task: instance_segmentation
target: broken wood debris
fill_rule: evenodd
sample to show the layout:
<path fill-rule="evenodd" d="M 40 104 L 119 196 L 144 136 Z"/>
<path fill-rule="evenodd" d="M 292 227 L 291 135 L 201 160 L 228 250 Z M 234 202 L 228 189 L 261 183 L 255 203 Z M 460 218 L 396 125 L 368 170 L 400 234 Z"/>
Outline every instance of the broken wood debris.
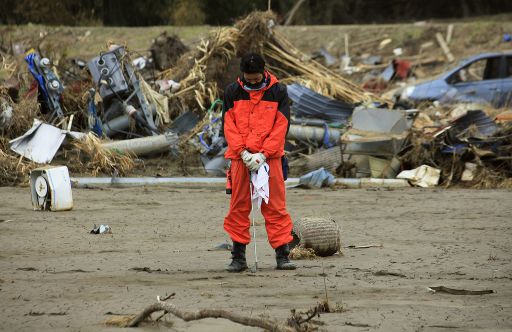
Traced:
<path fill-rule="evenodd" d="M 381 244 L 370 244 L 366 245 L 350 245 L 345 247 L 345 248 L 354 249 L 359 249 L 376 248 L 383 248 L 383 245 Z"/>
<path fill-rule="evenodd" d="M 388 271 L 386 270 L 380 270 L 372 273 L 375 276 L 394 276 L 402 278 L 407 278 L 407 276 L 401 273 Z"/>
<path fill-rule="evenodd" d="M 453 62 L 455 59 L 441 33 L 436 33 L 436 37 L 437 41 L 446 57 L 448 61 L 449 62 Z"/>
<path fill-rule="evenodd" d="M 433 287 L 427 287 L 428 290 L 433 293 L 445 293 L 455 295 L 482 295 L 495 293 L 495 291 L 493 290 L 478 290 L 456 289 L 443 286 L 437 286 Z"/>
<path fill-rule="evenodd" d="M 157 302 L 146 307 L 143 311 L 136 315 L 128 314 L 115 314 L 111 312 L 105 314 L 116 315 L 103 323 L 110 326 L 127 327 L 137 327 L 143 322 L 151 318 L 152 313 L 163 311 L 154 321 L 158 321 L 167 314 L 171 314 L 185 321 L 190 321 L 199 320 L 207 318 L 223 318 L 242 325 L 262 328 L 267 331 L 282 332 L 302 332 L 315 331 L 317 326 L 325 324 L 321 321 L 312 318 L 319 318 L 321 313 L 332 312 L 325 303 L 320 303 L 304 312 L 291 309 L 291 315 L 283 324 L 272 318 L 247 316 L 235 313 L 222 309 L 203 309 L 195 311 L 187 311 L 180 308 L 173 303 L 165 302 L 175 296 L 175 292 L 170 294 L 162 297 L 157 295 Z M 336 310 L 340 310 L 337 306 Z"/>
<path fill-rule="evenodd" d="M 161 268 L 155 269 L 153 269 L 149 267 L 134 267 L 129 269 L 131 271 L 141 272 L 154 273 L 167 274 L 171 273 L 171 271 L 165 270 L 159 269 Z"/>

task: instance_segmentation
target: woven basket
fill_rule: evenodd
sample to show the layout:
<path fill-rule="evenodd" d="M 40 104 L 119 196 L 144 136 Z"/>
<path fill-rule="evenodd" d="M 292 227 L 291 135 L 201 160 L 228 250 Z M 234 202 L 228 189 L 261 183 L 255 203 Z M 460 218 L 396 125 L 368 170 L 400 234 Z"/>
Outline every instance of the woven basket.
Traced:
<path fill-rule="evenodd" d="M 333 255 L 340 250 L 341 244 L 340 234 L 341 234 L 339 226 L 334 219 L 330 218 L 310 217 L 304 217 L 294 223 L 293 230 L 294 239 L 293 244 L 301 246 L 305 248 L 312 248 L 317 256 L 329 256 Z"/>

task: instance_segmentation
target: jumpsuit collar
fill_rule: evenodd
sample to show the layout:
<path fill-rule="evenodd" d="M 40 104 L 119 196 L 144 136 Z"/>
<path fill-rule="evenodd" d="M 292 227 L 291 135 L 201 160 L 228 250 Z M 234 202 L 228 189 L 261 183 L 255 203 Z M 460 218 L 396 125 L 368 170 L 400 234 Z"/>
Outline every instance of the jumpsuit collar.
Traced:
<path fill-rule="evenodd" d="M 264 73 L 264 80 L 266 84 L 265 87 L 262 88 L 258 90 L 253 90 L 246 88 L 240 76 L 237 80 L 238 83 L 242 88 L 243 89 L 249 93 L 251 102 L 254 104 L 256 104 L 260 101 L 263 96 L 264 92 L 278 82 L 277 78 L 269 72 L 265 70 Z"/>

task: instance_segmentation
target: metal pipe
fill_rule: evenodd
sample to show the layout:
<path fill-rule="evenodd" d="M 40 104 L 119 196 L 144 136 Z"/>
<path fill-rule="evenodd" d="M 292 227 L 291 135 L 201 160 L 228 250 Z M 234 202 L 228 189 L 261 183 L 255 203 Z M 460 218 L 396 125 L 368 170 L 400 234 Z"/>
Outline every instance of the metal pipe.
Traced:
<path fill-rule="evenodd" d="M 300 118 L 298 119 L 291 119 L 290 123 L 293 125 L 308 126 L 320 127 L 324 127 L 328 122 L 324 120 L 320 119 L 316 119 Z"/>
<path fill-rule="evenodd" d="M 121 131 L 126 131 L 130 126 L 130 116 L 126 114 L 125 114 L 107 122 L 102 125 L 102 130 L 104 134 L 108 137 L 109 137 L 116 134 Z M 151 113 L 152 111 L 153 117 L 156 113 L 156 108 L 154 107 L 150 107 Z M 120 106 L 114 106 L 117 107 L 122 107 L 122 103 Z"/>
<path fill-rule="evenodd" d="M 210 178 L 212 177 L 179 177 L 159 178 L 153 177 L 131 178 L 118 177 L 114 178 L 108 177 L 80 177 L 78 178 L 71 178 L 72 185 L 76 188 L 86 187 L 92 185 L 105 185 L 128 186 L 135 186 L 158 185 L 166 184 L 183 185 L 203 185 L 208 186 L 217 185 L 224 188 L 226 179 L 223 177 Z M 410 187 L 407 180 L 399 179 L 351 178 L 336 178 L 336 184 L 344 185 L 350 188 L 388 187 Z M 299 182 L 299 178 L 289 178 L 284 182 L 288 186 L 296 186 Z"/>
<path fill-rule="evenodd" d="M 161 177 L 143 177 L 137 178 L 113 177 L 80 177 L 78 178 L 71 178 L 71 181 L 74 187 L 85 187 L 89 185 L 111 185 L 142 186 L 149 185 L 172 184 L 199 184 L 210 185 L 214 184 L 225 185 L 225 178 L 216 178 L 184 177 Z"/>
<path fill-rule="evenodd" d="M 120 131 L 124 131 L 128 128 L 129 128 L 130 123 L 130 119 L 128 115 L 123 115 L 121 116 L 113 119 L 103 124 L 102 129 L 103 133 L 107 136 L 109 137 L 119 132 Z"/>
<path fill-rule="evenodd" d="M 166 134 L 133 139 L 109 142 L 101 145 L 106 149 L 129 153 L 139 156 L 156 153 L 159 153 L 167 151 L 173 146 L 177 145 L 179 140 L 178 136 L 174 133 L 171 132 Z"/>
<path fill-rule="evenodd" d="M 369 178 L 336 178 L 336 184 L 344 185 L 350 188 L 364 188 L 387 187 L 400 188 L 403 187 L 410 187 L 408 181 L 403 179 L 391 179 Z"/>
<path fill-rule="evenodd" d="M 295 125 L 291 125 L 288 133 L 287 138 L 293 140 L 301 140 L 310 141 L 323 142 L 325 134 L 325 129 L 320 127 L 305 126 Z M 338 142 L 340 138 L 340 130 L 328 128 L 329 141 L 333 141 Z"/>
<path fill-rule="evenodd" d="M 138 186 L 152 185 L 169 184 L 190 184 L 213 185 L 220 185 L 225 186 L 226 178 L 224 177 L 217 177 L 213 178 L 209 177 L 154 177 L 128 178 L 124 177 L 79 177 L 70 179 L 74 187 L 85 187 L 89 185 L 115 185 Z M 298 184 L 299 180 L 298 178 L 289 178 L 285 183 L 289 185 L 294 185 Z"/>

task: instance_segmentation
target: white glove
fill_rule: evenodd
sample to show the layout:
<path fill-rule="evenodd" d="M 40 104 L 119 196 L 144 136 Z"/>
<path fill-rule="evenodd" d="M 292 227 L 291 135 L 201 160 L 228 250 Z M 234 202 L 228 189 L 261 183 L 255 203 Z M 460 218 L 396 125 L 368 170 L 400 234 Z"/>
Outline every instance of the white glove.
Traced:
<path fill-rule="evenodd" d="M 266 157 L 261 153 L 255 153 L 257 154 L 252 154 L 250 161 L 246 164 L 249 170 L 252 171 L 256 171 L 265 163 L 266 159 Z"/>
<path fill-rule="evenodd" d="M 248 163 L 249 163 L 253 155 L 253 154 L 247 151 L 248 150 L 243 150 L 240 154 L 242 160 L 247 167 L 248 167 Z"/>

